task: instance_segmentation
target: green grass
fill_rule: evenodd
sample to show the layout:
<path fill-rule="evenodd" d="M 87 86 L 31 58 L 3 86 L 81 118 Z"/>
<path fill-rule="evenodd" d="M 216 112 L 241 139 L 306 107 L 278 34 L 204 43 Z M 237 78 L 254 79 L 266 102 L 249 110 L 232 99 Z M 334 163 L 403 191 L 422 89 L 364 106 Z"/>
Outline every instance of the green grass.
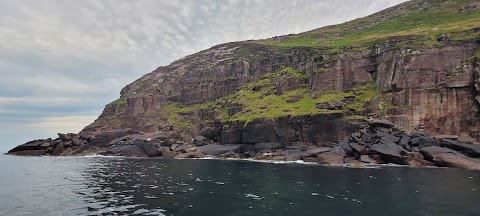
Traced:
<path fill-rule="evenodd" d="M 111 104 L 120 105 L 127 104 L 127 99 L 125 98 L 120 98 L 116 100 L 111 103 Z"/>
<path fill-rule="evenodd" d="M 428 0 L 431 5 L 430 10 L 424 10 L 414 9 L 402 16 L 394 17 L 385 21 L 381 21 L 381 16 L 374 15 L 339 25 L 327 27 L 296 35 L 283 37 L 282 40 L 267 39 L 253 42 L 270 45 L 278 47 L 317 47 L 325 49 L 327 52 L 336 53 L 347 47 L 352 47 L 359 50 L 368 48 L 376 44 L 388 41 L 396 41 L 401 38 L 399 45 L 404 46 L 410 46 L 418 48 L 438 46 L 437 37 L 441 35 L 449 35 L 452 41 L 474 40 L 480 36 L 479 32 L 471 30 L 480 26 L 480 10 L 476 10 L 467 12 L 460 12 L 460 8 L 477 0 L 451 0 L 440 2 L 438 1 Z M 410 7 L 415 8 L 419 1 L 410 1 Z"/>

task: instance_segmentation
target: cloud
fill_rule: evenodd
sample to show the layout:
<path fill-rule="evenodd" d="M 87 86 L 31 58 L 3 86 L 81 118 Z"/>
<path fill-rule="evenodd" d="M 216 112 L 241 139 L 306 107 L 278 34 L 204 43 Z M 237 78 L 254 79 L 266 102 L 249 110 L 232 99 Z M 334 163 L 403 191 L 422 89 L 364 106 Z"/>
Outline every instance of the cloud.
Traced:
<path fill-rule="evenodd" d="M 68 121 L 61 121 L 55 118 L 61 116 L 87 116 L 98 115 L 105 104 L 117 98 L 121 88 L 146 73 L 182 57 L 224 42 L 264 38 L 292 33 L 298 33 L 327 25 L 336 24 L 367 15 L 402 2 L 406 0 L 341 0 L 337 1 L 323 0 L 230 0 L 226 1 L 212 0 L 186 0 L 172 1 L 150 0 L 135 1 L 127 0 L 105 1 L 92 0 L 72 1 L 42 0 L 16 0 L 14 1 L 0 1 L 0 81 L 0 121 L 9 123 L 0 125 L 1 131 L 18 122 L 43 123 L 51 120 L 57 129 L 61 129 L 61 124 L 73 126 L 69 122 L 86 123 L 82 120 L 73 118 Z M 0 137 L 15 140 L 18 134 L 9 134 L 0 132 Z"/>

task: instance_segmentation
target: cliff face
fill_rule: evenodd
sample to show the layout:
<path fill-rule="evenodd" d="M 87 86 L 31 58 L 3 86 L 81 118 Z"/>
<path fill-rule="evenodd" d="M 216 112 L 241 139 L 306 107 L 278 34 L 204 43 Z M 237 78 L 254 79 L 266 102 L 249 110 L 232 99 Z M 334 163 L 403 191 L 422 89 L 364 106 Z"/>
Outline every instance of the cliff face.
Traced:
<path fill-rule="evenodd" d="M 423 130 L 433 135 L 452 134 L 468 140 L 478 140 L 480 136 L 479 110 L 480 96 L 480 61 L 479 57 L 480 17 L 476 0 L 454 1 L 416 0 L 405 3 L 370 16 L 340 25 L 323 28 L 297 35 L 292 35 L 257 41 L 236 42 L 219 45 L 176 61 L 169 65 L 157 69 L 123 88 L 119 99 L 107 105 L 99 118 L 79 134 L 88 138 L 96 145 L 106 144 L 113 139 L 133 133 L 166 131 L 173 138 L 188 140 L 200 134 L 220 143 L 305 142 L 328 144 L 336 142 L 360 127 L 360 119 L 371 117 L 387 119 L 407 131 Z"/>

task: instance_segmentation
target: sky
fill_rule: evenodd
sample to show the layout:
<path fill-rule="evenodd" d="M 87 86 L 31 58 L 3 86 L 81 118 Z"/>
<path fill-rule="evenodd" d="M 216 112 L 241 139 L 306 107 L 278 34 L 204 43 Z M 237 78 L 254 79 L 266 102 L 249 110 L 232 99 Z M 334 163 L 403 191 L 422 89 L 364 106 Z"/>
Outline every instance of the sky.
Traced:
<path fill-rule="evenodd" d="M 121 88 L 145 74 L 184 56 L 195 53 L 221 43 L 245 40 L 266 38 L 293 33 L 299 33 L 328 25 L 337 24 L 374 13 L 405 1 L 399 0 L 183 0 L 0 0 L 0 152 L 5 152 L 12 148 L 29 140 L 49 137 L 56 138 L 58 132 L 78 132 L 97 118 L 106 104 L 118 98 Z"/>

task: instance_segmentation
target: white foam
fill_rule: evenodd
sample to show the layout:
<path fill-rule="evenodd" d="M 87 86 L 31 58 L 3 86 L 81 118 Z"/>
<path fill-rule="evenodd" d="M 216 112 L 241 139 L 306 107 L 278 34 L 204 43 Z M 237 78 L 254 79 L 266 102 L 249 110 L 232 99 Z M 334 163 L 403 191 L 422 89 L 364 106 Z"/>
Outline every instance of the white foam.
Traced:
<path fill-rule="evenodd" d="M 334 197 L 329 195 L 327 195 L 325 196 L 331 199 L 334 199 Z"/>
<path fill-rule="evenodd" d="M 317 193 L 311 193 L 312 196 L 319 196 L 319 194 Z"/>
<path fill-rule="evenodd" d="M 261 200 L 265 198 L 266 197 L 261 197 L 257 195 L 248 193 L 248 194 L 245 195 L 245 198 L 251 198 L 255 200 Z"/>

